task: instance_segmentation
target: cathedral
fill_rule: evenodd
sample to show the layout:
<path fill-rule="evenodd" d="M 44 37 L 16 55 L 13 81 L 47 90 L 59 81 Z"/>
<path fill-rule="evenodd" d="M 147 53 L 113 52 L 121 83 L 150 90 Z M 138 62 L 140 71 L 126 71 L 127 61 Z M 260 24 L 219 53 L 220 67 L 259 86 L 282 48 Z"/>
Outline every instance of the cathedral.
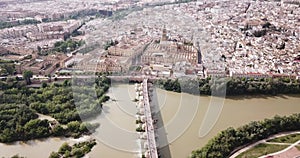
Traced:
<path fill-rule="evenodd" d="M 186 40 L 181 41 L 176 39 L 171 39 L 168 35 L 167 29 L 164 27 L 162 30 L 162 35 L 160 40 L 154 40 L 147 48 L 141 57 L 141 60 L 143 64 L 174 64 L 178 62 L 187 62 L 193 65 L 201 64 L 202 62 L 202 57 L 200 49 L 198 43 L 198 49 L 195 47 L 193 43 L 189 42 Z"/>

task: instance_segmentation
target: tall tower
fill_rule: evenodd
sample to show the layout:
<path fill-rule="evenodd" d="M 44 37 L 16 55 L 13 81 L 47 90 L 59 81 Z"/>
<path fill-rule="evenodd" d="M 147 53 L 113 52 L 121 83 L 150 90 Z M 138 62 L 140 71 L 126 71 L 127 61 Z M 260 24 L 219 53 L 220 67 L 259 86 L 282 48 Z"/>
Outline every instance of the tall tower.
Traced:
<path fill-rule="evenodd" d="M 167 31 L 165 27 L 165 25 L 162 31 L 162 36 L 161 41 L 167 41 L 168 39 L 167 35 Z"/>

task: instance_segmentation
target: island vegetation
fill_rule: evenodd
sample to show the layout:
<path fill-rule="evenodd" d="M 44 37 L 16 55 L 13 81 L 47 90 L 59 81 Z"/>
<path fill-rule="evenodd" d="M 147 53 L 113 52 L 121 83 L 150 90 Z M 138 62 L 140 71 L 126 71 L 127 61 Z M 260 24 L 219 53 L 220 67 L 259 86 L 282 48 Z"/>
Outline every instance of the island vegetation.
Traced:
<path fill-rule="evenodd" d="M 86 141 L 78 143 L 75 144 L 71 146 L 67 143 L 61 144 L 63 145 L 59 148 L 58 152 L 52 152 L 49 157 L 50 158 L 70 158 L 68 157 L 80 158 L 84 156 L 91 151 L 92 148 L 96 145 L 96 141 L 94 140 L 89 140 L 91 141 Z"/>
<path fill-rule="evenodd" d="M 26 86 L 26 81 L 15 78 L 8 78 L 4 81 L 0 81 L 0 141 L 5 143 L 23 140 L 29 140 L 39 138 L 43 138 L 51 136 L 67 136 L 78 137 L 84 134 L 88 134 L 100 125 L 96 124 L 91 124 L 82 122 L 82 119 L 92 117 L 100 114 L 102 107 L 102 103 L 108 100 L 110 98 L 104 94 L 109 89 L 110 79 L 103 77 L 98 77 L 92 82 L 90 82 L 88 86 L 80 86 L 79 84 L 81 79 L 77 79 L 78 85 L 73 84 L 72 87 L 70 81 L 66 80 L 62 83 L 43 84 L 40 88 L 31 88 Z M 38 113 L 53 117 L 56 121 L 43 120 L 38 117 Z"/>
<path fill-rule="evenodd" d="M 20 156 L 17 154 L 11 157 L 12 158 L 25 158 L 27 157 Z"/>
<path fill-rule="evenodd" d="M 193 158 L 221 158 L 228 157 L 236 151 L 241 148 L 245 146 L 260 140 L 265 139 L 275 134 L 283 132 L 293 131 L 300 130 L 300 114 L 293 114 L 289 116 L 276 116 L 271 119 L 266 119 L 262 121 L 253 121 L 250 123 L 236 129 L 231 127 L 225 130 L 220 132 L 217 136 L 212 139 L 202 148 L 198 150 L 193 151 L 190 157 Z"/>

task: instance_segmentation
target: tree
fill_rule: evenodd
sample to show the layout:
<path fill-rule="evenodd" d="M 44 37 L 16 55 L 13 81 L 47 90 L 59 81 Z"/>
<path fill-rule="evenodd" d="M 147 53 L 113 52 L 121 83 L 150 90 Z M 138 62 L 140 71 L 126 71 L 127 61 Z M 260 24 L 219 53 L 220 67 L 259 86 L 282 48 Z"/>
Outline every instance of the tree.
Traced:
<path fill-rule="evenodd" d="M 27 84 L 27 85 L 31 84 L 31 79 L 29 79 L 33 76 L 33 72 L 29 70 L 25 70 L 23 73 L 23 77 Z"/>
<path fill-rule="evenodd" d="M 42 88 L 46 88 L 48 86 L 47 83 L 43 82 L 42 84 Z"/>
<path fill-rule="evenodd" d="M 2 71 L 1 69 L 1 74 L 13 75 L 15 72 L 15 65 L 10 63 L 5 64 L 1 65 Z"/>
<path fill-rule="evenodd" d="M 24 158 L 26 157 L 22 157 L 18 155 L 15 155 L 10 158 Z"/>
<path fill-rule="evenodd" d="M 62 145 L 59 149 L 58 153 L 63 154 L 67 151 L 71 151 L 72 149 L 72 147 L 66 142 L 62 144 Z"/>
<path fill-rule="evenodd" d="M 60 155 L 56 152 L 52 152 L 49 157 L 50 158 L 60 158 Z"/>
<path fill-rule="evenodd" d="M 83 149 L 79 148 L 74 148 L 73 150 L 72 148 L 71 155 L 72 155 L 77 158 L 83 157 L 85 154 L 83 151 Z"/>
<path fill-rule="evenodd" d="M 3 142 L 10 142 L 14 141 L 14 134 L 15 134 L 13 130 L 8 128 L 5 128 L 2 132 L 2 134 L 0 136 L 0 141 Z"/>
<path fill-rule="evenodd" d="M 41 138 L 45 137 L 50 135 L 49 128 L 49 124 L 48 120 L 44 120 L 34 119 L 36 120 L 31 120 L 24 125 L 24 128 L 26 139 Z"/>
<path fill-rule="evenodd" d="M 75 132 L 79 132 L 80 124 L 78 121 L 71 121 L 73 122 L 69 122 L 67 125 L 69 131 Z"/>
<path fill-rule="evenodd" d="M 63 127 L 60 125 L 56 125 L 53 129 L 52 131 L 54 136 L 62 136 L 63 135 L 65 131 Z"/>
<path fill-rule="evenodd" d="M 37 46 L 37 49 L 40 54 L 42 50 L 43 49 L 39 46 Z"/>

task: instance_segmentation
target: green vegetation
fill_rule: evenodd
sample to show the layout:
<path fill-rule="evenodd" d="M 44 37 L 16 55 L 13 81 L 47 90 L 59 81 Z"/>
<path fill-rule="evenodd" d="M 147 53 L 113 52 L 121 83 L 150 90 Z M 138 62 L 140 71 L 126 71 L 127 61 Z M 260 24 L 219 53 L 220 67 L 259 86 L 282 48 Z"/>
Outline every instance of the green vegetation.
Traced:
<path fill-rule="evenodd" d="M 136 124 L 139 124 L 143 123 L 141 120 L 136 120 Z"/>
<path fill-rule="evenodd" d="M 48 126 L 44 126 L 46 122 L 37 122 L 36 118 L 38 117 L 33 110 L 29 109 L 30 108 L 25 105 L 11 104 L 1 104 L 0 111 L 0 142 L 11 142 L 16 141 L 22 139 L 27 140 L 27 137 L 34 137 L 30 134 L 34 131 L 32 130 L 36 131 L 40 134 L 44 135 L 48 135 L 49 133 L 45 130 L 49 131 Z M 29 131 L 25 131 L 25 129 L 29 129 L 29 127 L 32 127 L 33 123 L 35 123 L 39 125 L 42 125 L 37 129 L 30 129 Z M 37 138 L 39 137 L 38 135 Z"/>
<path fill-rule="evenodd" d="M 141 11 L 142 10 L 146 8 L 153 8 L 159 6 L 169 5 L 176 4 L 187 3 L 192 2 L 197 0 L 177 0 L 173 2 L 160 2 L 149 4 L 146 5 L 142 7 L 140 6 L 136 6 L 124 9 L 120 9 L 114 12 L 113 12 L 112 16 L 109 17 L 110 19 L 115 20 L 120 20 L 127 16 L 133 12 Z"/>
<path fill-rule="evenodd" d="M 23 77 L 27 84 L 27 85 L 31 84 L 31 77 L 33 76 L 33 72 L 28 70 L 25 70 L 23 73 Z"/>
<path fill-rule="evenodd" d="M 76 31 L 72 32 L 70 36 L 75 37 L 83 34 L 84 33 L 77 30 L 79 29 L 75 30 Z"/>
<path fill-rule="evenodd" d="M 71 19 L 78 19 L 83 18 L 89 16 L 103 17 L 110 16 L 112 15 L 112 11 L 100 10 L 91 9 L 89 10 L 85 10 L 77 12 L 77 13 L 70 16 Z"/>
<path fill-rule="evenodd" d="M 288 145 L 283 145 L 267 144 L 261 143 L 250 149 L 245 152 L 244 152 L 238 156 L 236 157 L 239 158 L 255 158 L 265 155 L 270 154 L 275 152 L 280 151 L 288 147 Z"/>
<path fill-rule="evenodd" d="M 44 18 L 43 17 L 42 22 L 51 22 L 60 21 L 64 21 L 72 19 L 82 19 L 87 17 L 91 17 L 89 18 L 93 19 L 92 16 L 99 17 L 108 17 L 112 15 L 112 11 L 102 10 L 90 9 L 86 9 L 88 10 L 81 10 L 68 16 L 69 17 L 61 16 L 60 18 L 52 19 L 48 18 Z"/>
<path fill-rule="evenodd" d="M 20 22 L 20 20 L 13 23 L 13 22 L 0 21 L 0 29 L 9 28 L 16 26 L 23 25 L 33 24 L 37 24 L 41 22 L 34 19 L 24 19 L 26 20 L 21 20 Z"/>
<path fill-rule="evenodd" d="M 104 49 L 107 50 L 108 50 L 109 47 L 117 45 L 119 42 L 115 40 L 110 40 L 109 42 L 108 40 L 104 46 Z"/>
<path fill-rule="evenodd" d="M 89 118 L 100 114 L 102 107 L 102 103 L 110 99 L 105 94 L 109 88 L 110 80 L 105 77 L 99 77 L 87 83 L 89 85 L 82 87 L 75 85 L 71 86 L 71 82 L 67 80 L 60 84 L 55 83 L 50 85 L 45 84 L 40 88 L 30 88 L 25 86 L 25 83 L 16 79 L 10 78 L 6 81 L 0 81 L 0 131 L 0 142 L 11 142 L 19 140 L 28 140 L 38 138 L 42 138 L 50 136 L 67 136 L 78 137 L 83 134 L 89 134 L 90 130 L 92 131 L 100 125 L 93 125 L 81 122 L 81 118 Z M 36 112 L 51 116 L 58 121 L 51 129 L 49 120 L 38 120 L 37 117 Z M 77 79 L 76 84 L 84 83 L 83 79 Z M 61 125 L 62 124 L 66 125 L 66 127 Z"/>
<path fill-rule="evenodd" d="M 181 86 L 178 80 L 179 79 L 174 80 L 174 81 L 170 79 L 166 80 L 159 80 L 156 82 L 159 86 L 160 84 L 162 89 L 163 87 L 165 90 L 177 92 L 181 92 Z"/>
<path fill-rule="evenodd" d="M 76 158 L 80 158 L 84 156 L 86 154 L 90 152 L 92 148 L 96 145 L 96 141 L 95 140 L 92 140 L 88 141 L 77 143 L 72 146 L 71 146 L 67 143 L 62 144 L 62 146 L 60 147 L 58 152 L 52 152 L 49 157 L 50 158 L 70 158 L 68 157 Z"/>
<path fill-rule="evenodd" d="M 32 55 L 27 55 L 22 59 L 25 60 L 32 59 Z"/>
<path fill-rule="evenodd" d="M 23 87 L 26 86 L 26 82 L 25 81 L 21 81 L 18 77 L 9 77 L 5 80 L 0 80 L 0 97 L 2 93 L 2 90 L 8 90 L 6 89 L 16 88 L 18 89 Z M 0 102 L 1 100 L 3 98 L 0 98 Z"/>
<path fill-rule="evenodd" d="M 215 95 L 224 94 L 223 91 L 226 90 L 226 95 L 240 95 L 263 94 L 269 94 L 273 95 L 280 94 L 300 94 L 300 83 L 298 80 L 287 78 L 274 78 L 276 79 L 268 78 L 263 79 L 245 78 L 215 78 L 213 79 L 208 77 L 204 79 L 182 79 L 170 80 L 172 79 L 165 80 L 161 79 L 155 82 L 158 85 L 162 88 L 170 91 L 191 93 L 192 94 L 196 94 Z M 214 92 L 214 94 L 211 93 Z"/>
<path fill-rule="evenodd" d="M 18 156 L 20 155 L 15 155 L 10 158 L 24 158 L 26 157 Z"/>
<path fill-rule="evenodd" d="M 0 59 L 0 64 L 14 63 L 14 61 L 10 60 L 4 60 Z"/>
<path fill-rule="evenodd" d="M 71 136 L 76 138 L 84 134 L 89 134 L 89 130 L 93 130 L 99 126 L 97 123 L 93 125 L 88 123 L 82 123 L 78 121 L 74 121 L 70 122 L 64 128 L 59 124 L 51 128 L 49 127 L 50 122 L 47 120 L 41 120 L 37 119 L 37 114 L 32 110 L 25 105 L 7 104 L 5 105 L 1 105 L 0 114 L 1 114 L 0 119 L 1 117 L 0 126 L 0 142 L 6 143 L 21 140 L 28 140 L 47 137 L 52 136 Z"/>
<path fill-rule="evenodd" d="M 116 21 L 121 20 L 125 17 L 129 15 L 130 13 L 142 10 L 144 8 L 142 7 L 131 7 L 133 8 L 122 9 L 116 10 L 118 11 L 113 12 L 112 16 L 111 16 L 108 18 Z"/>
<path fill-rule="evenodd" d="M 97 127 L 99 127 L 99 125 L 98 123 L 94 124 L 86 123 L 87 122 L 74 121 L 70 121 L 66 126 L 66 127 L 61 126 L 60 124 L 56 125 L 52 128 L 52 135 L 55 136 L 62 136 L 78 138 L 83 134 L 90 134 L 90 132 L 94 132 Z"/>
<path fill-rule="evenodd" d="M 221 158 L 228 157 L 236 150 L 244 146 L 249 144 L 266 138 L 272 135 L 277 134 L 281 132 L 294 131 L 300 129 L 300 114 L 292 114 L 294 115 L 280 117 L 276 116 L 271 119 L 266 119 L 262 121 L 254 121 L 250 123 L 239 128 L 235 129 L 231 127 L 225 130 L 220 132 L 217 136 L 212 139 L 202 148 L 198 150 L 193 151 L 190 158 Z"/>
<path fill-rule="evenodd" d="M 300 134 L 293 134 L 289 135 L 281 137 L 275 138 L 267 141 L 270 142 L 285 143 L 294 143 L 298 141 L 299 139 L 300 141 Z"/>
<path fill-rule="evenodd" d="M 195 0 L 176 0 L 172 2 L 159 2 L 148 5 L 148 7 L 153 7 L 160 6 L 169 5 L 176 4 L 187 3 L 197 1 Z"/>
<path fill-rule="evenodd" d="M 18 53 L 13 52 L 6 50 L 2 51 L 1 50 L 0 55 L 1 57 L 10 55 L 17 56 L 22 56 Z M 1 59 L 0 58 L 0 60 L 1 60 Z"/>
<path fill-rule="evenodd" d="M 139 127 L 135 129 L 137 130 L 135 131 L 140 132 L 145 132 L 144 128 L 143 130 L 142 127 Z"/>
<path fill-rule="evenodd" d="M 59 52 L 67 53 L 73 51 L 83 45 L 84 45 L 85 42 L 81 40 L 77 42 L 78 41 L 74 41 L 69 39 L 65 41 L 60 41 L 55 43 L 54 46 L 55 48 L 52 50 Z"/>
<path fill-rule="evenodd" d="M 16 71 L 14 63 L 7 62 L 5 63 L 1 63 L 0 61 L 0 76 L 14 75 Z"/>

